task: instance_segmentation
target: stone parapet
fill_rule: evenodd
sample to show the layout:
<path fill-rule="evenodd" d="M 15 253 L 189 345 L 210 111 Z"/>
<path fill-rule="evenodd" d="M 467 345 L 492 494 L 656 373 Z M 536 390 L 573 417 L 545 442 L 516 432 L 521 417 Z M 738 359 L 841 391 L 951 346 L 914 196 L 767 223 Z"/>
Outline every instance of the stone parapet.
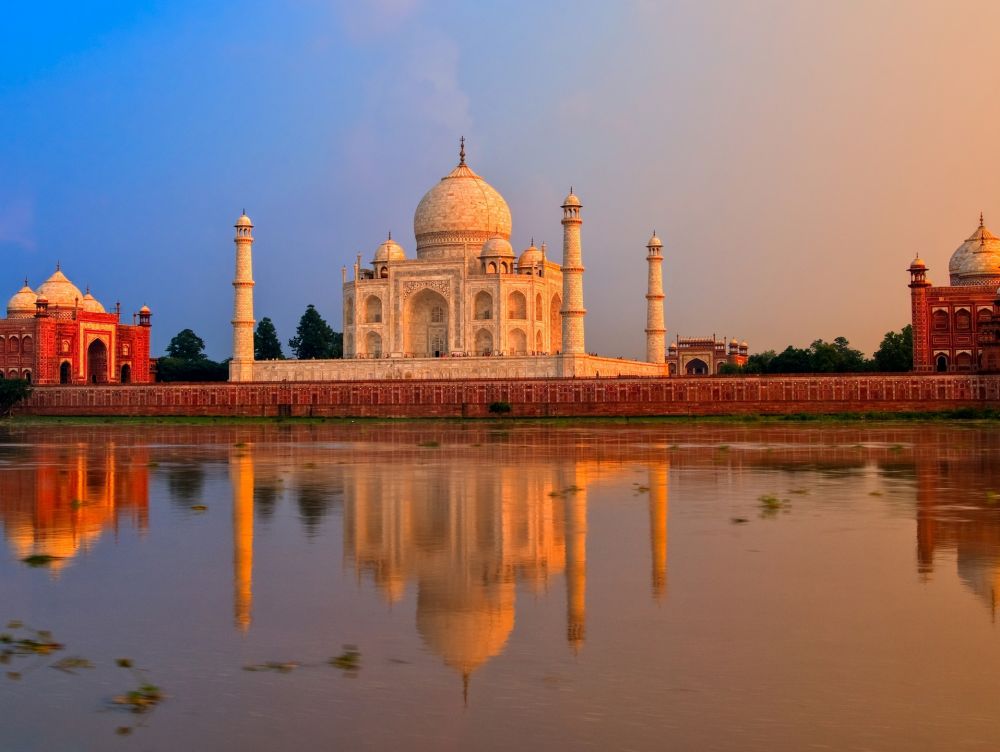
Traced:
<path fill-rule="evenodd" d="M 382 380 L 342 381 L 81 386 L 48 386 L 35 388 L 28 400 L 17 406 L 16 413 L 27 415 L 89 416 L 384 417 L 491 417 L 490 404 L 507 402 L 514 417 L 709 415 L 936 411 L 963 408 L 1000 408 L 1000 375 L 866 374 L 827 376 L 612 378 L 602 378 Z M 598 361 L 613 359 L 589 359 L 595 370 Z"/>

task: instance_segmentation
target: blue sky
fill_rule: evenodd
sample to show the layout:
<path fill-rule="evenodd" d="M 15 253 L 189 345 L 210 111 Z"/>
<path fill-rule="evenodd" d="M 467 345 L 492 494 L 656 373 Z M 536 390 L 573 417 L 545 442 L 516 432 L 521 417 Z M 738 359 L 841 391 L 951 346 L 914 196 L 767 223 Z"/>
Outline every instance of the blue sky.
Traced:
<path fill-rule="evenodd" d="M 422 194 L 455 164 L 458 136 L 468 137 L 469 163 L 504 195 L 512 209 L 516 249 L 533 237 L 560 246 L 559 203 L 572 183 L 583 199 L 588 349 L 612 355 L 641 356 L 644 340 L 645 242 L 654 226 L 665 240 L 667 336 L 715 333 L 749 339 L 753 351 L 842 335 L 869 352 L 885 332 L 908 323 L 905 265 L 919 251 L 939 282 L 951 251 L 973 230 L 980 210 L 1000 228 L 1000 99 L 1000 46 L 979 41 L 1000 32 L 1000 3 L 892 2 L 506 2 L 180 2 L 18 4 L 5 7 L 0 25 L 0 252 L 9 296 L 27 275 L 36 287 L 60 260 L 67 275 L 110 307 L 119 298 L 128 313 L 147 303 L 154 311 L 154 350 L 185 326 L 201 334 L 215 358 L 229 354 L 234 222 L 244 206 L 255 222 L 256 317 L 271 316 L 286 341 L 308 302 L 340 329 L 340 268 L 360 252 L 367 261 L 388 230 L 413 254 L 412 213 Z"/>

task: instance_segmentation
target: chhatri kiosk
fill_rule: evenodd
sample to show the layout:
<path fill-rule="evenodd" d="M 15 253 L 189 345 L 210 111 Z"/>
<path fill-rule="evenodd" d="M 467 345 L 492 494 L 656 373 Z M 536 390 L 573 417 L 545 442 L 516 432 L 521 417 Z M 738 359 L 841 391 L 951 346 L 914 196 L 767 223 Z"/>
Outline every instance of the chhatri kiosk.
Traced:
<path fill-rule="evenodd" d="M 654 232 L 648 243 L 647 362 L 595 356 L 586 352 L 581 233 L 582 203 L 571 188 L 562 205 L 563 246 L 561 264 L 550 258 L 545 244 L 515 253 L 510 241 L 512 226 L 511 211 L 502 196 L 467 164 L 463 140 L 458 164 L 424 195 L 414 214 L 415 258 L 391 236 L 379 245 L 366 265 L 359 254 L 349 280 L 346 267 L 342 272 L 344 359 L 255 361 L 252 263 L 253 223 L 245 213 L 237 221 L 233 356 L 230 381 L 279 381 L 570 377 L 575 376 L 666 376 L 662 275 L 662 243 Z"/>

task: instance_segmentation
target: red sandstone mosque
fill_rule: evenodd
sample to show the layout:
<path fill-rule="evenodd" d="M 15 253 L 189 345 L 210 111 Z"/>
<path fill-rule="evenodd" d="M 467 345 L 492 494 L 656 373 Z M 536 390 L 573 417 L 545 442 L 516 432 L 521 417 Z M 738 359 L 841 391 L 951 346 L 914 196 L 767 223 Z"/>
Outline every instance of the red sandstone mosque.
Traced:
<path fill-rule="evenodd" d="M 1000 371 L 1000 239 L 986 228 L 981 214 L 978 228 L 952 254 L 948 268 L 949 286 L 935 286 L 926 278 L 929 268 L 918 255 L 909 266 L 911 296 L 913 341 L 913 371 L 918 372 L 963 372 Z"/>
<path fill-rule="evenodd" d="M 20 378 L 39 385 L 64 384 L 100 384 L 149 383 L 153 381 L 150 364 L 150 310 L 145 305 L 135 314 L 131 325 L 121 323 L 121 306 L 118 302 L 111 313 L 88 290 L 84 294 L 66 277 L 57 263 L 56 271 L 34 291 L 26 282 L 9 300 L 5 318 L 0 320 L 0 378 Z"/>

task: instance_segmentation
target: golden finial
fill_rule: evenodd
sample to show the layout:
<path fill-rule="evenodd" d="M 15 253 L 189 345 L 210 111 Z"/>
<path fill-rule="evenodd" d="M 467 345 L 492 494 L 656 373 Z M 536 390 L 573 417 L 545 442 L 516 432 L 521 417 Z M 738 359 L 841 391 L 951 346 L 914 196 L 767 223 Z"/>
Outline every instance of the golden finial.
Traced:
<path fill-rule="evenodd" d="M 388 232 L 388 240 L 390 241 L 392 240 L 391 231 L 390 229 Z"/>
<path fill-rule="evenodd" d="M 982 228 L 984 227 L 984 216 L 982 211 L 980 212 L 979 223 L 979 227 Z"/>
<path fill-rule="evenodd" d="M 56 266 L 56 272 L 61 271 L 61 262 L 58 260 L 57 259 Z"/>
<path fill-rule="evenodd" d="M 460 139 L 460 160 L 459 165 L 462 166 L 466 165 L 465 158 L 466 160 L 465 145 L 465 139 L 463 135 Z"/>

